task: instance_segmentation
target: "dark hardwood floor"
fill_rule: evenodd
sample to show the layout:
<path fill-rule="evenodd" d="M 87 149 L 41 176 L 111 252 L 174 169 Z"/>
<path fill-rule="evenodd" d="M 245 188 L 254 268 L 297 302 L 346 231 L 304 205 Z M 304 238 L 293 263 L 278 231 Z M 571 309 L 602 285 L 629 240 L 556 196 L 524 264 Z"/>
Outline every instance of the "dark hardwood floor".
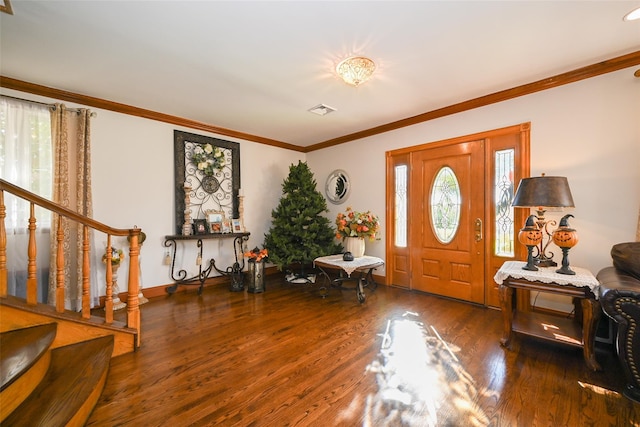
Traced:
<path fill-rule="evenodd" d="M 499 346 L 502 324 L 499 311 L 417 293 L 381 286 L 373 293 L 367 291 L 367 302 L 359 305 L 354 291 L 332 289 L 325 300 L 313 286 L 288 284 L 277 276 L 269 278 L 264 294 L 232 293 L 224 286 L 207 287 L 199 297 L 193 287 L 187 292 L 156 298 L 142 306 L 142 347 L 138 352 L 113 358 L 105 390 L 90 418 L 89 426 L 562 426 L 640 426 L 640 406 L 620 395 L 624 379 L 610 346 L 598 344 L 597 357 L 605 371 L 592 373 L 586 368 L 580 350 L 516 335 L 509 350 Z"/>

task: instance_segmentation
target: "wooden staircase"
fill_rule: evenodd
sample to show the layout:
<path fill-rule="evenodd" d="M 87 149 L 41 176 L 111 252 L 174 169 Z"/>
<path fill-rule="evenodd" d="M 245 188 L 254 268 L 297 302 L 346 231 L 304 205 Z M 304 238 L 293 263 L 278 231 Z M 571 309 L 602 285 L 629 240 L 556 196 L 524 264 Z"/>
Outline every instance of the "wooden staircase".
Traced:
<path fill-rule="evenodd" d="M 129 265 L 127 291 L 126 326 L 136 330 L 134 348 L 138 348 L 141 343 L 139 302 L 138 298 L 140 282 L 139 277 L 139 258 L 140 248 L 139 241 L 142 230 L 136 227 L 132 229 L 117 229 L 106 225 L 61 206 L 14 185 L 0 178 L 0 303 L 9 296 L 7 281 L 7 259 L 10 255 L 7 250 L 7 232 L 5 226 L 7 211 L 4 201 L 4 193 L 7 192 L 30 203 L 30 215 L 27 228 L 28 232 L 26 295 L 26 305 L 34 307 L 42 306 L 37 303 L 38 287 L 49 285 L 37 283 L 36 266 L 37 245 L 36 240 L 37 220 L 35 216 L 35 207 L 38 206 L 53 213 L 56 219 L 55 239 L 58 244 L 51 251 L 51 255 L 55 255 L 55 302 L 55 312 L 61 314 L 65 313 L 65 282 L 70 279 L 65 275 L 64 265 L 67 255 L 63 243 L 66 226 L 65 221 L 75 222 L 82 231 L 82 251 L 77 255 L 82 261 L 81 281 L 82 285 L 81 319 L 89 324 L 91 319 L 90 306 L 91 295 L 90 282 L 90 232 L 100 232 L 106 234 L 107 247 L 102 259 L 112 260 L 111 236 L 126 236 L 129 243 Z M 113 317 L 113 266 L 111 262 L 106 262 L 105 282 L 106 286 L 104 325 L 115 324 Z"/>
<path fill-rule="evenodd" d="M 45 323 L 0 333 L 0 424 L 10 426 L 81 426 L 85 424 L 104 387 L 114 346 L 114 336 L 108 335 L 58 347 L 54 345 L 57 329 L 57 323 Z"/>
<path fill-rule="evenodd" d="M 116 229 L 74 212 L 0 179 L 0 426 L 81 426 L 85 424 L 101 394 L 107 379 L 110 359 L 115 356 L 136 351 L 141 343 L 139 301 L 139 270 L 138 265 L 140 229 Z M 91 314 L 90 301 L 92 297 L 90 286 L 90 251 L 89 236 L 91 232 L 106 233 L 107 249 L 102 259 L 112 260 L 111 236 L 126 236 L 129 243 L 129 264 L 127 294 L 126 322 L 115 321 L 113 317 L 113 265 L 106 261 L 104 317 L 97 317 Z M 8 293 L 7 278 L 7 258 L 13 255 L 7 248 L 7 231 L 4 226 L 7 210 L 4 203 L 5 191 L 30 202 L 30 216 L 27 227 L 29 239 L 27 253 L 26 299 L 19 298 Z M 55 256 L 55 305 L 37 303 L 38 288 L 49 284 L 38 283 L 36 273 L 36 229 L 35 206 L 39 206 L 54 213 L 57 220 L 56 247 L 51 249 Z M 82 231 L 82 251 L 78 256 L 82 261 L 82 306 L 80 312 L 65 310 L 65 283 L 69 280 L 64 273 L 64 260 L 67 255 L 63 243 L 63 219 L 77 223 Z"/>

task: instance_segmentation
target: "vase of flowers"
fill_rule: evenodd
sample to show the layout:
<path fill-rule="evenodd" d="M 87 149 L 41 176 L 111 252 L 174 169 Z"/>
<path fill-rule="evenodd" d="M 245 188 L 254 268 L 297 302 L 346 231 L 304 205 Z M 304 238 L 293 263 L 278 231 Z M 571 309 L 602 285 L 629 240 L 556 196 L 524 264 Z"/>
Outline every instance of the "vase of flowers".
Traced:
<path fill-rule="evenodd" d="M 248 292 L 253 293 L 261 293 L 265 291 L 264 280 L 264 265 L 268 258 L 268 250 L 264 249 L 260 250 L 257 246 L 253 250 L 249 251 L 244 254 L 248 259 L 248 271 L 249 279 Z"/>
<path fill-rule="evenodd" d="M 122 249 L 118 249 L 111 247 L 111 254 L 110 261 L 112 268 L 112 294 L 113 310 L 119 310 L 126 307 L 126 303 L 120 300 L 119 295 L 120 290 L 117 282 L 118 276 L 117 272 L 121 264 L 125 257 L 124 253 Z M 102 261 L 105 265 L 109 260 L 109 258 L 106 252 L 102 257 Z"/>
<path fill-rule="evenodd" d="M 365 239 L 361 237 L 345 237 L 343 240 L 343 244 L 345 252 L 350 252 L 354 258 L 358 258 L 364 256 L 365 250 Z"/>
<path fill-rule="evenodd" d="M 347 207 L 346 212 L 338 214 L 335 222 L 337 227 L 336 238 L 343 239 L 343 244 L 346 252 L 351 252 L 354 257 L 363 257 L 365 248 L 365 238 L 374 241 L 380 229 L 380 225 L 378 217 L 369 211 L 363 212 L 354 211 L 351 207 Z"/>
<path fill-rule="evenodd" d="M 111 259 L 112 271 L 117 269 L 118 268 L 125 257 L 124 253 L 122 249 L 117 249 L 112 247 L 111 250 Z M 106 264 L 108 257 L 106 252 L 104 253 L 102 257 L 102 262 Z"/>

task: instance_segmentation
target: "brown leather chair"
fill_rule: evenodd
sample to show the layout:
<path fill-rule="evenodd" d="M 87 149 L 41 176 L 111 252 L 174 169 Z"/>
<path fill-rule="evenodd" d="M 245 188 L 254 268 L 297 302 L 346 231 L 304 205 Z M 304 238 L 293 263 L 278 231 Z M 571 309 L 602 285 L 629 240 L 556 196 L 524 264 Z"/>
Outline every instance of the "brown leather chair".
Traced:
<path fill-rule="evenodd" d="M 603 311 L 617 324 L 616 351 L 627 381 L 623 394 L 636 402 L 640 402 L 640 275 L 636 277 L 635 265 L 630 270 L 628 261 L 640 267 L 640 242 L 632 244 L 633 252 L 627 252 L 626 262 L 619 262 L 614 255 L 614 266 L 604 268 L 597 274 L 597 278 L 600 282 L 600 300 Z M 612 257 L 619 248 L 617 244 L 612 251 Z"/>

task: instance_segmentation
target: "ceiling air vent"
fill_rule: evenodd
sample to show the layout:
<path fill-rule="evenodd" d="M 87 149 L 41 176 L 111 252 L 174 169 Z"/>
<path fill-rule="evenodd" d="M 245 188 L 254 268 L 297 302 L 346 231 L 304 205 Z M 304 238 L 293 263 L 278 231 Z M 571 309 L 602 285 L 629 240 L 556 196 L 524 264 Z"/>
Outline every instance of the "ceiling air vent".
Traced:
<path fill-rule="evenodd" d="M 323 116 L 332 112 L 336 111 L 336 109 L 332 107 L 328 106 L 324 104 L 320 104 L 308 110 L 310 112 L 318 115 Z"/>

